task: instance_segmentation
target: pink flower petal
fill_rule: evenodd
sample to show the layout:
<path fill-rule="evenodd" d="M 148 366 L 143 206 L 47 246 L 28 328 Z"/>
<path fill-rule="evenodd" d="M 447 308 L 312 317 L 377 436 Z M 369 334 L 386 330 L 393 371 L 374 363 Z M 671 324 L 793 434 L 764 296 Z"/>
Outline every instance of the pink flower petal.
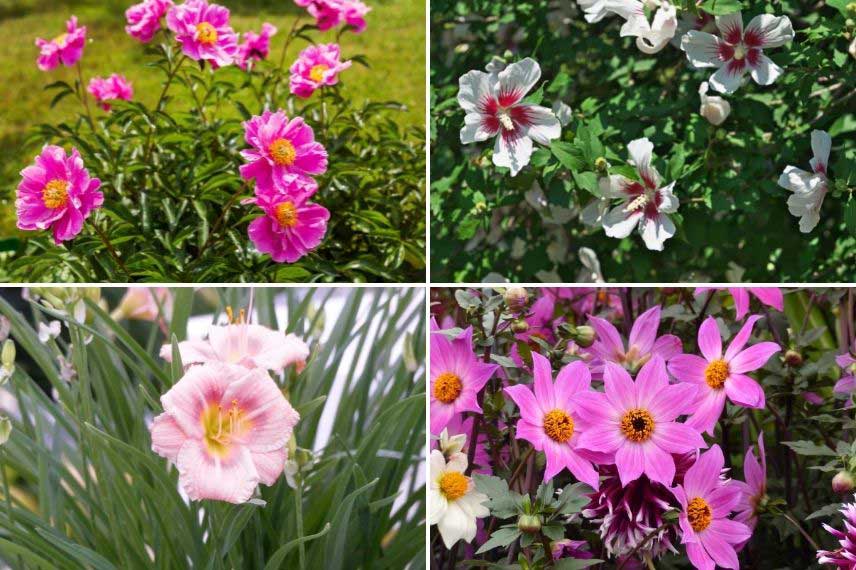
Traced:
<path fill-rule="evenodd" d="M 730 400 L 735 403 L 742 406 L 759 409 L 765 407 L 765 395 L 762 387 L 753 379 L 745 375 L 731 373 L 725 384 L 725 390 Z"/>
<path fill-rule="evenodd" d="M 688 543 L 686 546 L 688 558 L 697 570 L 715 570 L 715 562 L 709 557 L 704 548 L 700 543 Z"/>
<path fill-rule="evenodd" d="M 739 568 L 739 562 L 734 548 L 725 540 L 723 536 L 714 530 L 714 526 L 712 525 L 701 535 L 701 542 L 708 554 L 716 564 L 723 568 L 734 569 Z"/>
<path fill-rule="evenodd" d="M 699 398 L 696 402 L 696 409 L 685 424 L 713 436 L 715 426 L 723 411 L 726 399 L 726 391 L 723 389 L 712 389 L 703 384 L 699 392 Z"/>
<path fill-rule="evenodd" d="M 743 348 L 751 336 L 754 325 L 761 317 L 758 315 L 751 315 L 746 321 L 738 333 L 734 336 L 725 353 L 724 360 L 730 362 Z"/>
<path fill-rule="evenodd" d="M 703 497 L 707 496 L 709 490 L 719 485 L 719 480 L 720 474 L 724 465 L 724 457 L 721 448 L 717 445 L 713 445 L 707 452 L 700 454 L 695 464 L 688 469 L 684 478 L 683 489 L 688 497 Z"/>
<path fill-rule="evenodd" d="M 268 486 L 273 485 L 283 472 L 287 454 L 286 447 L 268 452 L 258 453 L 255 452 L 251 453 L 252 460 L 256 468 L 259 478 L 260 483 Z"/>
<path fill-rule="evenodd" d="M 546 444 L 552 441 L 544 432 L 540 418 L 537 420 L 532 420 L 522 419 L 518 421 L 515 427 L 516 431 L 516 437 L 530 442 L 536 450 L 540 451 L 544 450 Z"/>
<path fill-rule="evenodd" d="M 772 355 L 780 351 L 781 347 L 774 342 L 761 342 L 746 349 L 736 355 L 729 363 L 729 368 L 732 373 L 740 374 L 758 369 L 765 365 Z"/>
<path fill-rule="evenodd" d="M 556 408 L 555 396 L 553 387 L 552 370 L 549 359 L 533 351 L 532 353 L 534 384 L 535 396 L 538 401 L 547 411 Z"/>
<path fill-rule="evenodd" d="M 165 411 L 171 415 L 181 428 L 190 438 L 201 439 L 203 435 L 203 428 L 200 421 L 203 411 L 210 406 L 215 406 L 221 403 L 223 395 L 229 384 L 241 378 L 248 372 L 242 367 L 214 362 L 191 367 L 185 374 L 180 381 L 160 398 Z"/>
<path fill-rule="evenodd" d="M 589 324 L 595 329 L 597 341 L 592 348 L 596 346 L 600 356 L 606 359 L 620 353 L 624 352 L 624 344 L 616 328 L 610 323 L 604 319 L 588 315 Z"/>
<path fill-rule="evenodd" d="M 680 338 L 674 335 L 667 334 L 659 337 L 655 342 L 652 350 L 653 354 L 659 355 L 662 358 L 667 362 L 682 353 L 683 347 Z"/>
<path fill-rule="evenodd" d="M 621 435 L 617 425 L 595 427 L 585 430 L 580 436 L 578 446 L 591 451 L 611 454 L 617 450 L 625 441 Z"/>
<path fill-rule="evenodd" d="M 784 310 L 783 303 L 783 295 L 780 289 L 775 287 L 762 287 L 758 288 L 748 288 L 763 304 L 776 308 L 779 312 Z"/>
<path fill-rule="evenodd" d="M 151 428 L 152 451 L 174 462 L 182 446 L 187 439 L 187 435 L 184 432 L 171 416 L 167 413 L 162 413 L 154 418 Z"/>
<path fill-rule="evenodd" d="M 669 361 L 668 368 L 669 372 L 676 378 L 681 381 L 695 384 L 705 382 L 705 378 L 704 373 L 709 362 L 699 356 L 690 354 L 682 354 L 675 357 Z"/>
<path fill-rule="evenodd" d="M 699 328 L 698 337 L 698 342 L 699 348 L 707 362 L 722 358 L 722 345 L 721 336 L 716 321 L 712 316 L 708 316 Z"/>
<path fill-rule="evenodd" d="M 299 415 L 285 398 L 282 392 L 265 369 L 257 369 L 246 371 L 242 378 L 229 384 L 220 402 L 224 410 L 236 404 L 244 413 L 244 420 L 250 423 L 250 433 L 245 435 L 245 444 L 252 452 L 268 452 L 284 447 L 291 436 L 293 428 L 299 420 Z"/>
<path fill-rule="evenodd" d="M 591 462 L 582 457 L 574 450 L 568 447 L 565 452 L 565 464 L 574 476 L 580 481 L 587 484 L 596 490 L 599 488 L 599 477 L 598 473 Z"/>
<path fill-rule="evenodd" d="M 637 407 L 637 390 L 629 374 L 623 367 L 611 362 L 606 362 L 604 369 L 604 380 L 605 392 L 612 407 L 620 411 Z"/>
<path fill-rule="evenodd" d="M 706 498 L 713 511 L 713 518 L 723 518 L 728 517 L 740 499 L 741 495 L 740 487 L 732 484 L 724 484 L 714 489 Z"/>
<path fill-rule="evenodd" d="M 654 345 L 659 325 L 661 310 L 659 304 L 646 311 L 634 321 L 629 337 L 628 345 L 631 347 L 636 346 L 642 354 L 646 354 L 650 352 Z"/>
<path fill-rule="evenodd" d="M 645 470 L 645 454 L 643 445 L 626 441 L 615 453 L 615 462 L 622 485 L 626 485 L 640 477 Z"/>
<path fill-rule="evenodd" d="M 728 288 L 734 300 L 737 321 L 740 320 L 748 313 L 750 300 L 748 291 L 744 288 Z"/>
<path fill-rule="evenodd" d="M 591 384 L 591 374 L 587 366 L 582 361 L 575 361 L 563 367 L 558 373 L 554 387 L 556 403 L 560 406 L 564 406 L 570 404 L 570 399 L 574 394 L 588 391 Z"/>
<path fill-rule="evenodd" d="M 660 483 L 668 487 L 672 484 L 675 473 L 675 465 L 672 456 L 655 444 L 644 445 L 644 471 L 650 480 Z M 626 444 L 625 447 L 630 447 Z"/>
<path fill-rule="evenodd" d="M 682 453 L 693 452 L 707 445 L 698 431 L 694 428 L 685 424 L 672 422 L 657 424 L 657 425 L 651 440 L 654 443 L 660 448 L 670 453 Z"/>
<path fill-rule="evenodd" d="M 181 485 L 191 500 L 214 499 L 238 504 L 249 501 L 260 479 L 248 449 L 236 445 L 229 456 L 225 458 L 209 455 L 204 448 L 202 442 L 197 440 L 188 440 L 181 449 L 176 460 Z"/>
<path fill-rule="evenodd" d="M 638 394 L 637 399 L 637 405 L 641 407 L 649 407 L 650 402 L 656 398 L 660 392 L 668 386 L 668 378 L 666 371 L 665 363 L 660 356 L 655 356 L 641 367 L 637 375 L 635 383 L 635 392 Z M 670 418 L 667 422 L 674 418 Z"/>
<path fill-rule="evenodd" d="M 510 397 L 521 411 L 521 417 L 533 423 L 541 423 L 544 414 L 550 410 L 542 408 L 532 392 L 527 385 L 518 384 L 504 388 L 504 392 Z"/>
<path fill-rule="evenodd" d="M 438 400 L 433 399 L 433 396 L 430 403 L 430 426 L 431 434 L 435 435 L 439 435 L 456 413 L 455 407 L 452 405 L 444 404 Z"/>

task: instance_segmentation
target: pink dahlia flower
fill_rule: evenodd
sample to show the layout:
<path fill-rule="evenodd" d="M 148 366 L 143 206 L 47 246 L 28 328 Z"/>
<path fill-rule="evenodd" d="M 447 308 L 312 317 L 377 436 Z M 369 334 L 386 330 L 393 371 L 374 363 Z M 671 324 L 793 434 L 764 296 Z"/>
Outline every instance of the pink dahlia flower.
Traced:
<path fill-rule="evenodd" d="M 524 97 L 537 83 L 542 75 L 539 64 L 530 57 L 509 65 L 497 74 L 473 70 L 460 77 L 459 82 L 458 102 L 465 112 L 465 125 L 460 132 L 461 144 L 468 144 L 496 137 L 492 162 L 497 166 L 510 168 L 511 176 L 515 176 L 529 163 L 533 149 L 533 140 L 542 145 L 549 145 L 551 139 L 557 139 L 561 133 L 561 125 L 551 109 L 523 102 Z"/>
<path fill-rule="evenodd" d="M 698 570 L 714 570 L 716 566 L 731 569 L 740 569 L 735 545 L 746 542 L 753 532 L 743 523 L 728 517 L 737 505 L 741 495 L 740 488 L 729 481 L 723 482 L 720 477 L 724 464 L 724 458 L 719 445 L 714 445 L 705 453 L 701 454 L 695 464 L 687 471 L 683 485 L 671 489 L 682 507 L 679 522 L 683 534 L 682 543 L 686 545 L 688 558 Z"/>
<path fill-rule="evenodd" d="M 758 453 L 760 457 L 760 464 L 751 446 L 747 451 L 744 460 L 744 474 L 745 482 L 739 481 L 734 482 L 741 492 L 739 501 L 735 507 L 736 513 L 734 520 L 744 523 L 752 531 L 756 528 L 759 514 L 758 506 L 767 494 L 767 466 L 763 436 L 760 432 L 758 439 Z M 742 543 L 738 548 L 742 548 Z"/>
<path fill-rule="evenodd" d="M 482 409 L 477 402 L 477 394 L 498 369 L 499 365 L 484 363 L 474 354 L 472 343 L 472 327 L 468 327 L 457 337 L 451 340 L 441 333 L 436 321 L 432 318 L 430 342 L 430 425 L 431 433 L 437 435 L 447 426 L 454 415 L 468 411 L 482 414 Z"/>
<path fill-rule="evenodd" d="M 244 35 L 244 41 L 238 46 L 237 65 L 242 69 L 246 70 L 251 62 L 267 59 L 270 49 L 270 38 L 277 33 L 277 28 L 273 25 L 269 23 L 264 23 L 259 34 L 252 32 L 246 32 Z"/>
<path fill-rule="evenodd" d="M 673 194 L 674 182 L 661 187 L 661 177 L 656 168 L 651 164 L 653 145 L 647 138 L 632 140 L 628 145 L 628 153 L 641 181 L 632 180 L 620 174 L 611 175 L 600 179 L 599 184 L 600 191 L 604 200 L 621 199 L 622 203 L 605 213 L 602 219 L 602 225 L 607 236 L 622 239 L 628 237 L 634 229 L 638 230 L 648 250 L 663 251 L 665 241 L 675 235 L 676 227 L 667 214 L 678 212 L 679 201 Z"/>
<path fill-rule="evenodd" d="M 752 19 L 744 31 L 742 16 L 739 11 L 735 13 L 716 17 L 716 23 L 722 37 L 701 31 L 691 30 L 684 35 L 681 42 L 681 49 L 686 52 L 688 60 L 697 68 L 710 67 L 720 68 L 709 78 L 710 86 L 723 93 L 732 93 L 737 90 L 747 70 L 755 81 L 761 85 L 771 85 L 784 71 L 764 54 L 762 49 L 782 46 L 793 39 L 794 33 L 790 19 L 785 16 L 778 17 L 768 14 L 761 14 Z"/>
<path fill-rule="evenodd" d="M 152 451 L 175 463 L 179 472 L 179 482 L 191 500 L 211 499 L 237 503 L 249 501 L 259 483 L 272 486 L 283 471 L 287 453 L 287 444 L 300 417 L 265 370 L 218 363 L 208 363 L 190 369 L 161 399 L 165 411 L 155 418 L 151 427 Z"/>
<path fill-rule="evenodd" d="M 843 375 L 836 383 L 834 387 L 834 392 L 840 394 L 844 394 L 848 396 L 856 390 L 856 358 L 848 352 L 840 355 L 836 356 L 836 363 L 841 368 Z"/>
<path fill-rule="evenodd" d="M 251 222 L 248 229 L 249 236 L 261 252 L 270 254 L 272 259 L 277 262 L 294 263 L 311 251 L 318 247 L 325 235 L 330 214 L 328 210 L 320 205 L 308 202 L 311 192 L 295 192 L 271 191 L 262 189 L 257 192 L 257 197 L 252 201 L 264 211 L 265 215 Z"/>
<path fill-rule="evenodd" d="M 66 22 L 66 32 L 51 40 L 36 39 L 35 44 L 40 50 L 40 54 L 37 60 L 38 67 L 43 71 L 51 70 L 57 67 L 60 62 L 67 67 L 73 66 L 81 59 L 86 40 L 86 26 L 78 26 L 77 16 L 73 16 Z"/>
<path fill-rule="evenodd" d="M 123 75 L 113 74 L 109 78 L 94 77 L 90 80 L 87 90 L 96 100 L 101 108 L 107 112 L 112 108 L 108 101 L 115 100 L 131 100 L 133 96 L 133 89 L 131 83 L 127 81 Z"/>
<path fill-rule="evenodd" d="M 588 351 L 596 358 L 591 364 L 596 377 L 602 373 L 603 363 L 610 362 L 623 366 L 634 373 L 654 356 L 658 356 L 667 362 L 683 352 L 680 339 L 674 335 L 657 336 L 661 310 L 659 304 L 639 315 L 634 322 L 626 345 L 617 329 L 607 320 L 589 315 L 588 320 L 598 337 Z"/>
<path fill-rule="evenodd" d="M 564 558 L 589 560 L 595 556 L 588 550 L 589 548 L 588 542 L 584 540 L 578 540 L 562 539 L 550 543 L 552 559 L 557 560 Z"/>
<path fill-rule="evenodd" d="M 309 349 L 305 343 L 294 334 L 288 334 L 259 325 L 237 323 L 223 326 L 211 326 L 206 340 L 185 341 L 178 344 L 181 359 L 183 366 L 211 363 L 221 363 L 239 365 L 249 369 L 258 368 L 280 372 L 290 365 L 297 365 L 298 371 L 302 369 L 309 355 Z M 172 344 L 162 345 L 160 356 L 168 362 L 172 362 Z"/>
<path fill-rule="evenodd" d="M 688 419 L 688 424 L 712 435 L 715 426 L 724 408 L 726 397 L 739 406 L 759 409 L 765 407 L 765 395 L 762 387 L 745 373 L 762 368 L 773 354 L 781 350 L 779 345 L 773 342 L 762 342 L 745 349 L 744 348 L 751 335 L 754 323 L 762 317 L 755 315 L 749 317 L 743 327 L 735 336 L 723 356 L 721 336 L 715 319 L 711 315 L 702 323 L 698 333 L 698 346 L 703 356 L 684 354 L 673 358 L 669 365 L 669 370 L 677 379 L 695 385 L 698 389 L 695 413 Z"/>
<path fill-rule="evenodd" d="M 783 300 L 783 295 L 780 289 L 775 287 L 736 287 L 727 289 L 733 298 L 736 316 L 737 320 L 742 320 L 744 316 L 748 313 L 750 306 L 750 293 L 756 297 L 762 304 L 772 307 L 780 311 L 784 311 Z M 694 290 L 694 297 L 708 291 L 717 290 L 717 288 L 699 287 Z"/>
<path fill-rule="evenodd" d="M 340 61 L 340 48 L 337 43 L 325 44 L 312 45 L 301 51 L 297 60 L 291 67 L 290 86 L 291 93 L 300 97 L 307 98 L 311 96 L 317 88 L 338 84 L 338 74 L 351 66 L 351 61 Z"/>
<path fill-rule="evenodd" d="M 281 190 L 288 191 L 292 185 L 292 179 L 289 175 L 296 175 L 307 178 L 324 173 L 327 168 L 327 153 L 323 145 L 315 141 L 313 131 L 300 116 L 289 120 L 283 110 L 273 113 L 267 110 L 260 116 L 253 116 L 250 120 L 243 123 L 245 130 L 245 140 L 252 148 L 241 152 L 242 157 L 249 163 L 240 167 L 241 175 L 246 179 L 256 179 L 257 186 L 263 189 L 274 187 Z"/>
<path fill-rule="evenodd" d="M 61 146 L 46 145 L 40 155 L 36 157 L 34 165 L 26 167 L 21 173 L 23 179 L 18 186 L 16 203 L 17 213 L 17 228 L 29 231 L 51 229 L 56 244 L 74 238 L 82 229 L 84 221 L 92 211 L 102 205 L 104 197 L 99 190 L 101 183 L 99 179 L 90 177 L 77 150 L 73 148 L 69 157 Z"/>
<path fill-rule="evenodd" d="M 125 28 L 126 33 L 144 43 L 150 42 L 157 31 L 161 29 L 161 19 L 173 5 L 172 0 L 145 0 L 142 2 L 134 5 L 127 9 L 125 13 L 127 24 Z"/>
<path fill-rule="evenodd" d="M 824 523 L 823 527 L 839 541 L 840 548 L 833 550 L 818 550 L 817 555 L 819 564 L 830 564 L 842 569 L 851 570 L 856 567 L 856 504 L 850 503 L 843 505 L 840 511 L 844 516 L 844 531 L 840 531 Z"/>
<path fill-rule="evenodd" d="M 183 4 L 179 5 L 170 10 L 167 15 L 168 28 L 175 33 L 185 55 L 196 61 L 207 61 L 218 67 L 226 66 L 233 63 L 238 52 L 237 35 L 229 24 L 230 13 L 227 8 L 214 4 L 210 4 L 205 0 L 188 0 Z"/>
<path fill-rule="evenodd" d="M 670 385 L 664 361 L 661 357 L 655 356 L 639 370 L 635 383 L 625 369 L 611 362 L 606 363 L 604 373 L 605 393 L 590 392 L 573 395 L 577 414 L 585 426 L 578 445 L 586 450 L 613 455 L 621 482 L 625 485 L 645 474 L 650 480 L 668 486 L 672 484 L 676 470 L 673 454 L 693 452 L 706 445 L 697 429 L 676 421 L 678 417 L 691 410 L 696 390 L 687 384 Z"/>
<path fill-rule="evenodd" d="M 590 453 L 579 450 L 581 434 L 585 431 L 572 398 L 573 394 L 588 393 L 591 383 L 591 375 L 587 367 L 580 361 L 572 362 L 561 369 L 554 384 L 549 360 L 540 354 L 533 353 L 534 394 L 528 386 L 520 384 L 503 389 L 520 409 L 520 418 L 516 426 L 516 438 L 529 441 L 535 449 L 544 453 L 547 461 L 543 481 L 549 481 L 566 467 L 579 480 L 597 490 L 599 483 L 599 476 L 592 464 Z"/>

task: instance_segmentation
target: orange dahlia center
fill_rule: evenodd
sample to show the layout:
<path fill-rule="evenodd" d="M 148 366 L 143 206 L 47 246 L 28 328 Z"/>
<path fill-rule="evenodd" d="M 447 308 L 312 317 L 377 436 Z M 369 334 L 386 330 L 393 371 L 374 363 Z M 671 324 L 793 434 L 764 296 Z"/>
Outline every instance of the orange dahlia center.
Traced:
<path fill-rule="evenodd" d="M 269 147 L 269 152 L 273 160 L 277 165 L 284 166 L 291 166 L 296 161 L 296 151 L 294 145 L 290 140 L 282 138 L 278 138 L 271 143 Z"/>
<path fill-rule="evenodd" d="M 704 375 L 707 385 L 714 389 L 721 389 L 723 386 L 729 375 L 729 368 L 728 363 L 721 359 L 717 359 L 709 363 L 705 369 Z"/>
<path fill-rule="evenodd" d="M 311 68 L 309 75 L 312 80 L 317 83 L 321 83 L 324 79 L 324 73 L 330 69 L 329 65 L 321 64 L 317 64 Z"/>
<path fill-rule="evenodd" d="M 68 181 L 60 179 L 51 179 L 45 186 L 42 193 L 42 199 L 45 206 L 53 209 L 62 207 L 66 205 L 68 201 Z"/>
<path fill-rule="evenodd" d="M 458 398 L 462 391 L 463 386 L 460 377 L 453 373 L 449 372 L 442 372 L 435 380 L 433 388 L 433 395 L 435 399 L 445 404 L 453 402 Z"/>
<path fill-rule="evenodd" d="M 688 503 L 687 510 L 687 516 L 691 526 L 695 532 L 700 532 L 706 529 L 712 523 L 712 511 L 710 506 L 702 497 L 695 497 Z"/>
<path fill-rule="evenodd" d="M 621 429 L 626 438 L 632 441 L 639 443 L 647 441 L 653 433 L 655 425 L 654 419 L 652 415 L 648 410 L 641 408 L 637 408 L 626 411 L 621 419 L 620 424 Z"/>
<path fill-rule="evenodd" d="M 456 471 L 447 471 L 439 478 L 439 485 L 440 491 L 448 501 L 454 501 L 465 495 L 469 487 L 469 479 L 461 473 Z"/>
<path fill-rule="evenodd" d="M 289 201 L 285 201 L 276 205 L 275 210 L 275 217 L 278 223 L 284 228 L 293 228 L 297 223 L 298 214 L 297 209 L 293 202 Z"/>
<path fill-rule="evenodd" d="M 196 25 L 197 39 L 201 44 L 208 45 L 212 45 L 216 43 L 218 38 L 218 34 L 214 26 L 207 22 L 202 22 Z"/>
<path fill-rule="evenodd" d="M 250 421 L 245 416 L 244 412 L 239 406 L 237 400 L 232 400 L 230 409 L 226 410 L 218 403 L 210 405 L 204 409 L 200 417 L 200 422 L 203 429 L 205 447 L 210 454 L 222 457 L 228 454 L 233 438 L 238 437 L 251 429 Z"/>
<path fill-rule="evenodd" d="M 559 443 L 564 443 L 572 438 L 574 431 L 574 422 L 570 415 L 564 411 L 559 409 L 554 409 L 545 414 L 543 419 L 544 431 L 550 438 Z"/>

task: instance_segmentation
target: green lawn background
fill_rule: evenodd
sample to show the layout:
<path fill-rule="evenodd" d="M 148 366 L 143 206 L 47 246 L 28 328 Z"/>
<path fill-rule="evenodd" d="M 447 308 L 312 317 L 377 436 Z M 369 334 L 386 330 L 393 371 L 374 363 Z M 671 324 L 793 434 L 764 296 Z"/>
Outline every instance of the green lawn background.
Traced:
<path fill-rule="evenodd" d="M 16 234 L 14 203 L 19 174 L 41 147 L 22 147 L 32 125 L 43 122 L 54 123 L 74 117 L 81 105 L 74 97 L 68 97 L 51 110 L 50 103 L 54 93 L 43 91 L 44 86 L 56 80 L 75 81 L 75 69 L 61 66 L 50 72 L 41 72 L 36 65 L 38 50 L 34 43 L 37 36 L 48 40 L 63 32 L 66 21 L 73 13 L 86 28 L 88 41 L 82 61 L 85 83 L 94 75 L 124 74 L 133 84 L 135 99 L 153 106 L 161 88 L 162 72 L 145 66 L 150 60 L 139 42 L 125 33 L 124 12 L 135 0 L 0 0 L 0 35 L 4 46 L 0 53 L 0 229 L 0 237 Z M 365 0 L 372 8 L 367 17 L 368 27 L 362 34 L 344 33 L 340 42 L 344 56 L 366 54 L 371 69 L 354 64 L 343 77 L 344 93 L 358 100 L 396 100 L 408 106 L 398 121 L 405 125 L 423 125 L 425 115 L 425 9 L 423 0 Z M 262 22 L 272 22 L 280 31 L 272 40 L 270 58 L 278 60 L 286 36 L 298 14 L 306 13 L 291 0 L 219 0 L 232 11 L 232 24 L 236 32 L 259 31 Z M 286 59 L 288 66 L 307 43 L 297 38 L 290 47 Z M 318 42 L 335 42 L 336 30 L 309 33 Z"/>

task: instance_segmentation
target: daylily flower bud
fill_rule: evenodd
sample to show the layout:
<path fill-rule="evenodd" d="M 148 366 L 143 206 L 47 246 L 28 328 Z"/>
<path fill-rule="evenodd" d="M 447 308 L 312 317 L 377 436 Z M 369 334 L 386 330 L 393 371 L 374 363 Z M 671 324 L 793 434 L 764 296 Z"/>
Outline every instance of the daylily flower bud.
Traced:
<path fill-rule="evenodd" d="M 528 300 L 528 293 L 526 289 L 521 287 L 509 287 L 504 294 L 504 300 L 509 309 L 515 312 L 519 312 L 524 309 Z"/>
<path fill-rule="evenodd" d="M 847 471 L 841 471 L 835 475 L 832 481 L 832 488 L 834 492 L 841 494 L 846 494 L 852 492 L 856 484 L 852 475 Z"/>
<path fill-rule="evenodd" d="M 540 531 L 542 525 L 540 515 L 532 515 L 522 514 L 518 520 L 518 529 L 525 533 L 536 533 Z"/>
<path fill-rule="evenodd" d="M 0 445 L 5 444 L 8 440 L 10 436 L 12 430 L 12 426 L 11 421 L 8 417 L 2 416 L 0 419 Z"/>
<path fill-rule="evenodd" d="M 800 352 L 792 349 L 785 352 L 784 361 L 786 365 L 794 368 L 799 367 L 803 364 L 803 358 Z"/>
<path fill-rule="evenodd" d="M 580 347 L 587 348 L 593 344 L 596 334 L 594 329 L 589 326 L 580 326 L 576 328 L 576 333 L 573 338 Z"/>
<path fill-rule="evenodd" d="M 512 331 L 517 334 L 525 333 L 529 328 L 528 323 L 523 319 L 517 319 L 512 324 Z"/>
<path fill-rule="evenodd" d="M 2 348 L 2 352 L 0 352 L 0 359 L 4 368 L 10 368 L 14 367 L 16 356 L 16 347 L 14 341 L 8 338 L 3 344 Z"/>

